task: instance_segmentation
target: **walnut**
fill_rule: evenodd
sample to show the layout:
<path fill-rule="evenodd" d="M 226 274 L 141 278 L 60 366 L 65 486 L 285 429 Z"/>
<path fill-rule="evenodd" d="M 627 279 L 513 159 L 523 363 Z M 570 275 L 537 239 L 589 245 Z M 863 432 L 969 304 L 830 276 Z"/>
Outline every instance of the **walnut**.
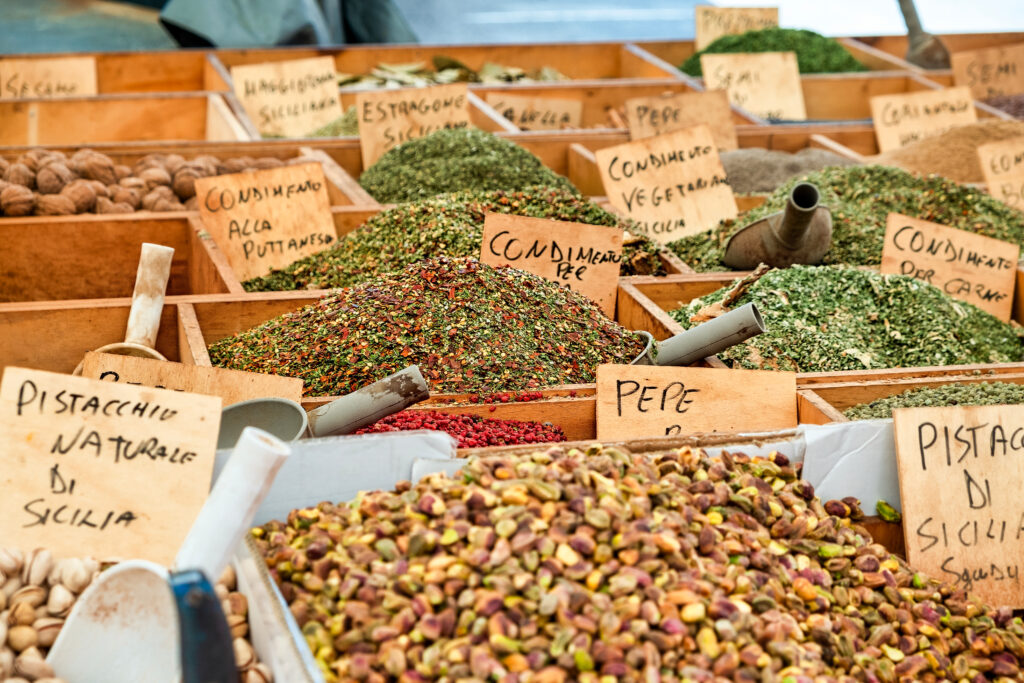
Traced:
<path fill-rule="evenodd" d="M 171 175 L 162 167 L 157 167 L 142 170 L 138 177 L 145 181 L 147 189 L 151 190 L 158 186 L 169 186 L 171 183 Z"/>
<path fill-rule="evenodd" d="M 199 211 L 199 204 L 197 196 L 191 196 L 184 204 L 185 209 L 189 211 Z"/>
<path fill-rule="evenodd" d="M 119 165 L 115 165 L 115 174 L 118 180 L 132 176 L 132 171 L 130 167 L 122 164 L 117 164 Z"/>
<path fill-rule="evenodd" d="M 73 172 L 62 163 L 58 162 L 45 164 L 36 174 L 36 184 L 39 192 L 45 194 L 55 194 L 60 193 L 65 186 L 75 179 Z"/>
<path fill-rule="evenodd" d="M 4 180 L 10 183 L 20 185 L 30 189 L 35 189 L 35 174 L 29 167 L 22 163 L 18 162 L 10 165 L 4 175 Z"/>
<path fill-rule="evenodd" d="M 262 170 L 284 167 L 285 163 L 280 159 L 272 157 L 262 157 L 254 160 L 254 161 L 250 166 L 257 169 Z"/>
<path fill-rule="evenodd" d="M 114 165 L 110 158 L 104 155 L 96 153 L 93 153 L 75 166 L 74 170 L 83 178 L 100 181 L 107 185 L 117 182 L 117 176 L 114 169 Z"/>
<path fill-rule="evenodd" d="M 1 178 L 11 164 L 6 159 L 0 158 L 0 176 Z"/>
<path fill-rule="evenodd" d="M 97 195 L 91 184 L 95 182 L 83 179 L 79 179 L 73 181 L 65 186 L 60 194 L 69 198 L 75 206 L 75 213 L 84 213 L 92 211 L 95 205 L 97 199 Z"/>
<path fill-rule="evenodd" d="M 159 212 L 168 212 L 185 211 L 185 206 L 175 199 L 173 200 L 169 200 L 162 198 L 158 198 L 153 204 L 151 210 Z"/>
<path fill-rule="evenodd" d="M 134 176 L 130 176 L 122 179 L 117 184 L 123 187 L 139 190 L 140 192 L 144 192 L 148 189 L 145 181 L 140 178 Z"/>
<path fill-rule="evenodd" d="M 175 172 L 173 179 L 173 189 L 176 195 L 181 199 L 187 199 L 195 196 L 195 180 L 202 177 L 205 177 L 199 168 L 187 164 Z"/>
<path fill-rule="evenodd" d="M 32 149 L 19 156 L 16 162 L 25 166 L 35 173 L 38 169 L 45 150 L 39 149 Z"/>
<path fill-rule="evenodd" d="M 110 197 L 110 192 L 105 184 L 99 181 L 93 180 L 85 180 L 90 186 L 93 190 L 97 197 L 103 196 L 104 197 Z"/>
<path fill-rule="evenodd" d="M 31 214 L 35 205 L 35 193 L 31 190 L 19 184 L 11 184 L 0 192 L 0 208 L 6 216 L 25 216 Z"/>
<path fill-rule="evenodd" d="M 201 169 L 203 176 L 213 176 L 218 174 L 217 170 L 221 163 L 218 158 L 210 155 L 202 155 L 193 159 L 189 164 Z"/>
<path fill-rule="evenodd" d="M 143 196 L 142 201 L 142 208 L 145 210 L 153 211 L 157 202 L 162 199 L 171 202 L 178 201 L 172 190 L 166 186 L 157 186 L 148 193 Z"/>
<path fill-rule="evenodd" d="M 75 205 L 69 197 L 63 195 L 46 194 L 37 196 L 35 210 L 35 215 L 46 216 L 52 216 L 71 215 L 75 214 Z"/>
<path fill-rule="evenodd" d="M 113 202 L 109 199 L 104 197 L 98 197 L 96 203 L 96 214 L 120 214 L 133 213 L 133 207 L 127 204 L 118 202 Z"/>
<path fill-rule="evenodd" d="M 252 157 L 245 156 L 226 160 L 221 163 L 218 168 L 218 174 L 228 174 L 239 173 L 252 166 L 255 161 Z"/>
<path fill-rule="evenodd" d="M 168 154 L 165 162 L 164 167 L 172 176 L 175 171 L 186 163 L 185 159 L 181 155 L 175 154 Z"/>
<path fill-rule="evenodd" d="M 114 203 L 119 203 L 126 204 L 134 209 L 138 209 L 141 205 L 142 191 L 136 188 L 130 188 L 119 185 L 112 185 L 109 196 Z"/>

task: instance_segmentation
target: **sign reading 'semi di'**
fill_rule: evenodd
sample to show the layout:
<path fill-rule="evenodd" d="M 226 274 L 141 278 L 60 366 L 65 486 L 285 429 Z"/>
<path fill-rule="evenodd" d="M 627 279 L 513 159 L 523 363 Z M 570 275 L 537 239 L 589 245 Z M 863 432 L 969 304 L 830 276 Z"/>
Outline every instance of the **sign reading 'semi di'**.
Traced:
<path fill-rule="evenodd" d="M 695 8 L 695 51 L 702 50 L 718 38 L 725 35 L 741 34 L 749 31 L 777 27 L 779 23 L 779 11 L 777 7 L 716 7 L 700 5 Z"/>
<path fill-rule="evenodd" d="M 1024 137 L 1018 137 L 979 146 L 977 150 L 980 163 L 989 194 L 1012 207 L 1024 210 Z"/>
<path fill-rule="evenodd" d="M 797 426 L 796 375 L 792 372 L 680 367 L 605 364 L 598 367 L 596 385 L 597 440 L 615 440 L 696 433 L 754 431 L 791 428 Z"/>
<path fill-rule="evenodd" d="M 726 90 L 731 103 L 767 120 L 803 120 L 807 119 L 803 93 L 795 52 L 765 52 L 760 53 L 704 54 L 700 59 L 705 85 L 710 90 Z"/>
<path fill-rule="evenodd" d="M 1010 320 L 1016 277 L 1016 267 L 1020 249 L 1017 245 L 974 233 L 895 213 L 889 213 L 887 219 L 880 271 L 911 276 L 934 285 L 953 297 L 970 303 L 1005 321 Z"/>
<path fill-rule="evenodd" d="M 256 171 L 197 179 L 195 185 L 203 223 L 241 280 L 262 276 L 277 268 L 282 268 L 303 257 L 327 248 L 337 237 L 322 167 L 319 163 L 307 163 Z"/>
<path fill-rule="evenodd" d="M 632 98 L 625 102 L 626 118 L 631 140 L 637 140 L 696 126 L 705 123 L 709 127 L 718 150 L 732 150 L 738 148 L 738 141 L 732 117 L 732 112 L 726 91 L 716 90 L 704 92 L 680 93 L 663 96 Z"/>
<path fill-rule="evenodd" d="M 598 150 L 595 154 L 605 191 L 612 205 L 637 222 L 637 229 L 659 243 L 666 243 L 713 227 L 722 220 L 737 217 L 737 205 L 708 126 L 701 125 L 654 137 Z"/>
<path fill-rule="evenodd" d="M 874 96 L 870 100 L 873 124 L 879 148 L 883 152 L 899 148 L 957 125 L 973 123 L 978 119 L 969 87 L 962 86 L 937 90 L 927 90 L 903 94 Z"/>
<path fill-rule="evenodd" d="M 0 485 L 5 494 L 0 498 L 0 536 L 6 545 L 23 548 L 46 547 L 59 556 L 131 557 L 170 564 L 208 495 L 212 475 L 221 410 L 220 398 L 119 384 L 68 375 L 7 366 L 0 387 Z"/>
<path fill-rule="evenodd" d="M 1024 44 L 1013 45 L 953 53 L 950 58 L 955 84 L 961 86 L 967 86 L 976 99 L 985 99 L 998 96 L 1024 93 Z"/>
<path fill-rule="evenodd" d="M 1024 608 L 1024 585 L 1021 578 L 1024 567 L 1024 501 L 1019 494 L 1024 487 L 1024 406 L 1018 405 L 903 408 L 893 411 L 901 506 L 908 564 L 942 581 L 955 582 L 987 604 Z"/>
<path fill-rule="evenodd" d="M 326 56 L 313 58 L 237 66 L 230 68 L 235 94 L 261 134 L 285 137 L 304 137 L 340 117 L 342 112 L 334 59 Z"/>
<path fill-rule="evenodd" d="M 24 59 L 12 58 L 0 59 L 0 99 L 55 98 L 97 95 L 96 61 L 94 57 L 60 57 L 56 58 Z"/>
<path fill-rule="evenodd" d="M 385 152 L 406 141 L 422 137 L 441 129 L 469 127 L 468 89 L 465 82 L 431 87 L 357 92 L 356 100 L 363 167 L 368 168 Z"/>
<path fill-rule="evenodd" d="M 587 297 L 598 304 L 607 316 L 614 317 L 623 238 L 623 229 L 613 226 L 602 226 L 502 214 L 488 213 L 485 217 L 480 261 L 491 266 L 509 265 L 555 282 Z"/>

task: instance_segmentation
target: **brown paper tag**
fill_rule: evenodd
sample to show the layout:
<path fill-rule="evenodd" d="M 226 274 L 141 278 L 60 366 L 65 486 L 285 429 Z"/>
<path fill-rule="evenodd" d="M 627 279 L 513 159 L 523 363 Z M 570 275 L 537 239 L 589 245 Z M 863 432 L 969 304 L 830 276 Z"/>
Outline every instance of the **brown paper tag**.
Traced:
<path fill-rule="evenodd" d="M 623 238 L 623 230 L 613 226 L 602 226 L 502 214 L 489 213 L 485 216 L 480 261 L 491 266 L 508 265 L 540 276 L 579 293 L 597 303 L 609 318 L 614 318 Z"/>
<path fill-rule="evenodd" d="M 282 268 L 303 257 L 328 248 L 337 237 L 335 225 L 332 218 L 323 170 L 319 163 L 306 163 L 264 170 L 197 179 L 195 185 L 203 224 L 228 259 L 238 278 L 243 281 L 264 275 L 276 268 Z"/>
<path fill-rule="evenodd" d="M 328 56 L 313 58 L 237 66 L 230 68 L 235 93 L 251 120 L 263 135 L 286 137 L 304 137 L 343 115 L 334 60 Z"/>
<path fill-rule="evenodd" d="M 1010 320 L 1014 293 L 1019 246 L 989 237 L 890 212 L 887 219 L 880 271 L 911 276 L 934 285 L 953 297 L 971 303 L 1006 322 Z"/>
<path fill-rule="evenodd" d="M 955 85 L 968 87 L 974 98 L 980 100 L 1003 95 L 1014 95 L 1024 93 L 1024 43 L 955 53 L 950 56 Z"/>
<path fill-rule="evenodd" d="M 917 570 L 939 580 L 957 584 L 986 604 L 1024 608 L 1021 574 L 1024 563 L 1024 509 L 1019 492 L 1024 489 L 1024 405 L 962 406 L 895 409 L 893 413 L 902 516 L 908 563 Z"/>
<path fill-rule="evenodd" d="M 795 52 L 766 52 L 761 53 L 707 54 L 700 56 L 705 84 L 709 90 L 726 90 L 730 103 L 757 116 L 770 120 L 803 120 L 807 118 L 800 77 Z"/>
<path fill-rule="evenodd" d="M 791 428 L 797 426 L 796 375 L 791 372 L 606 364 L 598 367 L 596 390 L 597 439 L 602 441 L 697 433 L 757 431 Z"/>
<path fill-rule="evenodd" d="M 1024 210 L 1024 136 L 991 143 L 978 146 L 979 161 L 991 196 L 1015 208 Z"/>
<path fill-rule="evenodd" d="M 662 244 L 715 227 L 721 220 L 737 217 L 738 209 L 709 128 L 706 124 L 599 150 L 595 154 L 605 191 L 612 206 L 636 221 L 638 230 Z"/>
<path fill-rule="evenodd" d="M 28 550 L 43 546 L 59 557 L 112 557 L 146 559 L 165 565 L 170 564 L 210 491 L 222 402 L 216 397 L 110 383 L 68 375 L 7 366 L 0 384 L 0 485 L 5 494 L 0 498 L 0 535 L 6 545 Z"/>
<path fill-rule="evenodd" d="M 696 52 L 702 50 L 723 35 L 741 34 L 748 31 L 776 27 L 779 23 L 777 7 L 715 7 L 702 5 L 695 8 L 695 35 L 694 48 Z"/>
<path fill-rule="evenodd" d="M 970 91 L 966 86 L 936 90 L 928 90 L 903 94 L 874 96 L 870 101 L 874 127 L 880 152 L 884 152 L 899 148 L 957 125 L 973 123 L 977 120 L 977 114 Z"/>
<path fill-rule="evenodd" d="M 718 151 L 738 149 L 738 139 L 732 117 L 732 112 L 726 92 L 721 90 L 703 92 L 681 93 L 664 96 L 632 98 L 625 102 L 626 116 L 631 140 L 638 140 L 704 124 L 708 124 Z"/>
<path fill-rule="evenodd" d="M 520 129 L 525 131 L 536 130 L 559 130 L 569 128 L 581 128 L 583 102 L 577 99 L 522 96 L 496 92 L 490 92 L 485 95 L 485 102 Z"/>
<path fill-rule="evenodd" d="M 470 126 L 468 98 L 468 89 L 465 82 L 431 87 L 360 92 L 355 96 L 359 120 L 360 145 L 364 170 L 373 165 L 382 154 L 401 143 L 428 135 L 433 132 L 446 128 L 465 128 Z"/>

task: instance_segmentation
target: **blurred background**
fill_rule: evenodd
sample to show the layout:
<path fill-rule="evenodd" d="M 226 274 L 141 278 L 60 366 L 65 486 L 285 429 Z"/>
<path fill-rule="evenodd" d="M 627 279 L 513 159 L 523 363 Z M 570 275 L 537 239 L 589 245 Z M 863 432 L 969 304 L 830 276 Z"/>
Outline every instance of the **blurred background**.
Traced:
<path fill-rule="evenodd" d="M 415 42 L 435 44 L 460 44 L 665 39 L 693 38 L 693 9 L 696 4 L 779 6 L 782 26 L 811 29 L 827 35 L 874 35 L 906 32 L 895 0 L 809 0 L 702 2 L 691 0 L 519 0 L 496 2 L 492 0 L 137 0 L 128 3 L 109 0 L 0 0 L 0 54 L 108 50 L 150 50 L 189 46 L 248 47 L 285 44 L 328 44 L 378 42 Z M 1024 29 L 1024 0 L 917 0 L 917 6 L 926 30 L 936 33 L 1015 31 Z"/>

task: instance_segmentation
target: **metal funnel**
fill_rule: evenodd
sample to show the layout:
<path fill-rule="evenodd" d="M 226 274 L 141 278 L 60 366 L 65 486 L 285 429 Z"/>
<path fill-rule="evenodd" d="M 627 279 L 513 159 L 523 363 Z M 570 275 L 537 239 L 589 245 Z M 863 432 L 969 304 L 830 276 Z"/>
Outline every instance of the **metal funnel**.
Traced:
<path fill-rule="evenodd" d="M 935 35 L 924 31 L 913 0 L 897 0 L 908 30 L 908 50 L 906 56 L 908 62 L 926 69 L 949 69 L 951 64 L 949 51 L 945 44 Z"/>

